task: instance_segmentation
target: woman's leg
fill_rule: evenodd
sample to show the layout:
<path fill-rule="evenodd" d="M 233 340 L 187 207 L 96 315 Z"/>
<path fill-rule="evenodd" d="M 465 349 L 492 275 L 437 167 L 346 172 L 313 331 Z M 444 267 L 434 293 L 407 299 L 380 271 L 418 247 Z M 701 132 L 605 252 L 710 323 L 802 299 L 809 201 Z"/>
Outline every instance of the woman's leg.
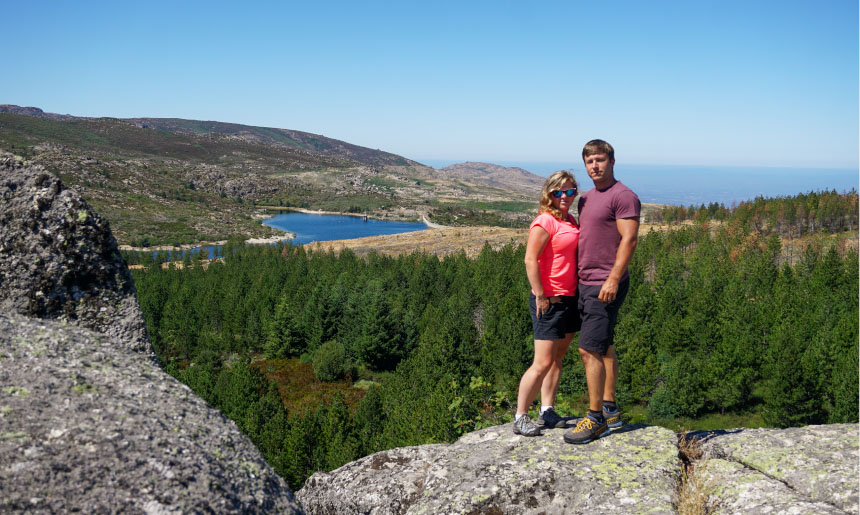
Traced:
<path fill-rule="evenodd" d="M 527 413 L 529 407 L 536 397 L 540 389 L 545 377 L 553 365 L 554 348 L 559 340 L 534 340 L 535 352 L 533 363 L 526 371 L 522 377 L 519 388 L 517 407 L 517 415 Z"/>
<path fill-rule="evenodd" d="M 553 340 L 554 344 L 552 350 L 552 362 L 549 370 L 543 379 L 541 387 L 541 404 L 545 406 L 552 406 L 554 405 L 560 379 L 561 375 L 562 361 L 568 350 L 573 337 L 575 333 L 568 333 L 563 340 Z"/>

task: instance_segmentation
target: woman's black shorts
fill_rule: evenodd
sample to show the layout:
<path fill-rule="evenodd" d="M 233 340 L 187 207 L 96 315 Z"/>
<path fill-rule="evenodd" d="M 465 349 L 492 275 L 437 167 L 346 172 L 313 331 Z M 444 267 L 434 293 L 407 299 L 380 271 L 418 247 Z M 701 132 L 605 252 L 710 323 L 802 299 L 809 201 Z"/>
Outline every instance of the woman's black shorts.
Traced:
<path fill-rule="evenodd" d="M 529 303 L 535 340 L 556 340 L 563 339 L 566 334 L 573 333 L 580 329 L 580 320 L 576 296 L 562 296 L 558 302 L 550 303 L 548 310 L 542 313 L 539 320 L 536 315 L 536 297 L 532 292 L 529 299 Z"/>

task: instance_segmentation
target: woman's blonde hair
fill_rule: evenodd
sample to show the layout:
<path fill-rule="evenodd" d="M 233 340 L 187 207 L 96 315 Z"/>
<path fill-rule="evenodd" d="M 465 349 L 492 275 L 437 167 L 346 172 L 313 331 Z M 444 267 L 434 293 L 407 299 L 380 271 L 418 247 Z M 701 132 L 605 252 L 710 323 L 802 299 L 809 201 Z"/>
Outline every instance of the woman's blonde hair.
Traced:
<path fill-rule="evenodd" d="M 561 186 L 567 181 L 571 181 L 578 191 L 578 185 L 576 179 L 570 171 L 564 170 L 560 170 L 551 174 L 546 180 L 543 186 L 539 203 L 538 213 L 548 213 L 562 221 L 562 212 L 553 205 L 553 200 L 552 191 L 561 189 Z"/>

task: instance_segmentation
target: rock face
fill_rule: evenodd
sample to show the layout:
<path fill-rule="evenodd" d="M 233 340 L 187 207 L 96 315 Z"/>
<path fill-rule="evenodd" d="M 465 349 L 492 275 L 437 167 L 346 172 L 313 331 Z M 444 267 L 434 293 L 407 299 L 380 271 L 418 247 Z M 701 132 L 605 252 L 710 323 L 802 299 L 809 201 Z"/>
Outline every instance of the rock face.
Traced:
<path fill-rule="evenodd" d="M 29 166 L 10 154 L 0 152 L 0 281 L 0 312 L 15 312 L 29 317 L 66 320 L 115 337 L 118 344 L 135 351 L 151 354 L 151 348 L 145 334 L 145 327 L 130 274 L 123 261 L 107 222 L 92 211 L 77 192 L 65 189 L 60 181 L 40 167 Z"/>
<path fill-rule="evenodd" d="M 858 489 L 860 454 L 858 424 L 838 424 L 785 429 L 751 429 L 722 432 L 705 437 L 703 445 L 706 461 L 703 468 L 713 490 L 711 497 L 718 513 L 790 513 L 797 514 L 858 513 Z"/>
<path fill-rule="evenodd" d="M 85 513 L 143 512 L 153 514 L 182 513 L 298 513 L 302 512 L 284 481 L 265 462 L 257 449 L 230 421 L 157 366 L 152 355 L 130 277 L 106 223 L 89 209 L 84 201 L 43 170 L 29 167 L 6 153 L 0 156 L 0 367 L 0 512 Z"/>
<path fill-rule="evenodd" d="M 237 427 L 180 383 L 162 371 L 146 356 L 123 349 L 115 340 L 98 333 L 57 322 L 0 314 L 0 477 L 0 511 L 27 511 L 100 513 L 125 511 L 154 513 L 231 512 L 299 512 L 292 493 Z"/>
<path fill-rule="evenodd" d="M 564 444 L 561 430 L 547 430 L 542 437 L 528 438 L 513 435 L 509 424 L 470 433 L 451 445 L 429 445 L 396 449 L 368 456 L 328 473 L 315 473 L 296 495 L 310 514 L 417 514 L 424 513 L 527 514 L 676 513 L 682 467 L 675 433 L 659 427 L 628 426 L 593 443 L 577 446 Z M 846 424 L 787 429 L 742 429 L 704 434 L 703 456 L 693 467 L 707 493 L 709 513 L 798 514 L 858 514 L 858 424 Z"/>
<path fill-rule="evenodd" d="M 562 429 L 545 430 L 542 437 L 530 438 L 513 435 L 510 423 L 470 433 L 451 445 L 428 445 L 384 451 L 358 460 L 329 473 L 315 473 L 297 494 L 307 512 L 322 514 L 361 513 L 384 514 L 421 513 L 552 514 L 575 513 L 674 513 L 673 498 L 682 465 L 678 455 L 676 434 L 664 428 L 633 426 L 587 445 L 574 446 L 562 442 Z"/>

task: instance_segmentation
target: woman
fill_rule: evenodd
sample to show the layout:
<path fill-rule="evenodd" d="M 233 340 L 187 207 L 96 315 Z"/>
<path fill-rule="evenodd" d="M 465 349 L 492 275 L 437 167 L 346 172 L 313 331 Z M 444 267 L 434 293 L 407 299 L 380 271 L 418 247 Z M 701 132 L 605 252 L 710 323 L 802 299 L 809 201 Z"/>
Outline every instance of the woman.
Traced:
<path fill-rule="evenodd" d="M 542 189 L 538 214 L 530 226 L 525 258 L 526 273 L 531 287 L 530 306 L 533 324 L 535 353 L 533 363 L 521 379 L 513 433 L 528 436 L 540 435 L 539 424 L 548 427 L 563 427 L 566 421 L 556 413 L 553 406 L 560 377 L 562 360 L 580 323 L 576 299 L 577 277 L 576 262 L 579 227 L 569 212 L 577 192 L 577 184 L 572 174 L 566 171 L 557 171 L 548 177 Z M 530 419 L 526 412 L 540 390 L 542 406 L 537 424 Z"/>

